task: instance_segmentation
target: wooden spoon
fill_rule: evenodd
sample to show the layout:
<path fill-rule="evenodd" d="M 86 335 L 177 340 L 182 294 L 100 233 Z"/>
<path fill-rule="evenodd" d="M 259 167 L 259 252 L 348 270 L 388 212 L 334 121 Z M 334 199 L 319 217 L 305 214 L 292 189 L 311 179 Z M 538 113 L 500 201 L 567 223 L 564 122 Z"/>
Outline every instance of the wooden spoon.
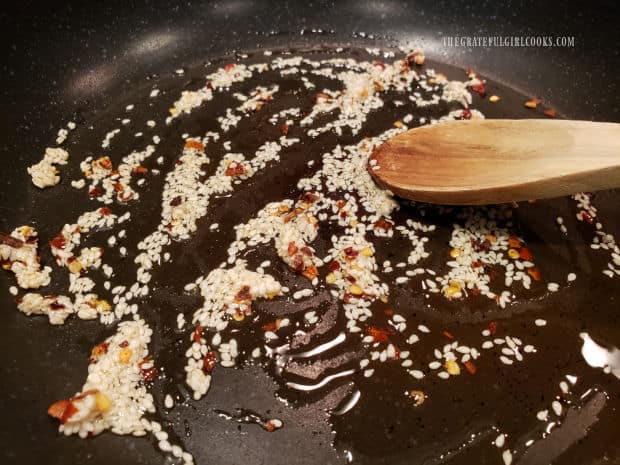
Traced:
<path fill-rule="evenodd" d="M 455 121 L 420 127 L 395 136 L 374 150 L 369 159 L 369 171 L 378 184 L 399 196 L 425 202 L 457 205 L 462 204 L 490 204 L 567 195 L 579 192 L 600 190 L 620 187 L 620 124 L 581 121 L 528 119 L 524 120 L 477 120 Z"/>

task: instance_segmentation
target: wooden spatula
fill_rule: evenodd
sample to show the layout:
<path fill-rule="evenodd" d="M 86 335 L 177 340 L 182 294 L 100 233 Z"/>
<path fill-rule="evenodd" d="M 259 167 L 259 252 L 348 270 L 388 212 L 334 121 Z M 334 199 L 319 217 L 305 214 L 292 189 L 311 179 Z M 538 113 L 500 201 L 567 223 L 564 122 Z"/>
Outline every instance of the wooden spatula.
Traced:
<path fill-rule="evenodd" d="M 620 187 L 620 124 L 581 121 L 532 119 L 528 120 L 479 120 L 455 121 L 420 127 L 395 136 L 374 150 L 369 159 L 369 171 L 379 185 L 402 197 L 431 203 L 452 204 L 490 204 L 560 196 L 586 191 L 592 191 Z"/>

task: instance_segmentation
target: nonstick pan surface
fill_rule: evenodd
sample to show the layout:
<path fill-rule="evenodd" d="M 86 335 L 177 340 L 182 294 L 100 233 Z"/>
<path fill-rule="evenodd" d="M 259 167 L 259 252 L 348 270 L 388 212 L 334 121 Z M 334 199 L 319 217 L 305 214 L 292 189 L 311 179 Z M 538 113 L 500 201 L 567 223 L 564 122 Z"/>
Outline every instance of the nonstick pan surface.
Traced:
<path fill-rule="evenodd" d="M 6 231 L 37 218 L 41 237 L 53 237 L 57 226 L 84 208 L 72 200 L 70 189 L 61 187 L 56 198 L 35 191 L 24 168 L 39 158 L 41 149 L 53 141 L 59 123 L 71 120 L 82 123 L 105 121 L 153 80 L 174 87 L 170 73 L 181 66 L 189 70 L 188 79 L 200 77 L 202 62 L 246 50 L 332 46 L 393 46 L 415 39 L 426 50 L 427 56 L 453 74 L 457 68 L 472 68 L 502 86 L 518 89 L 523 95 L 542 96 L 568 118 L 604 121 L 620 121 L 616 73 L 619 68 L 615 6 L 610 3 L 594 7 L 538 5 L 522 2 L 506 4 L 459 2 L 299 2 L 293 3 L 237 1 L 229 2 L 180 2 L 66 3 L 26 2 L 6 6 L 2 16 L 5 53 L 1 80 L 2 182 L 0 186 L 0 230 Z M 86 355 L 94 344 L 112 332 L 97 323 L 69 320 L 65 327 L 52 327 L 41 318 L 28 318 L 16 311 L 13 297 L 0 291 L 2 334 L 0 345 L 0 453 L 3 463 L 28 464 L 110 463 L 127 464 L 161 464 L 167 461 L 150 441 L 107 434 L 85 441 L 58 436 L 55 423 L 44 414 L 51 401 L 79 389 L 88 365 Z M 212 409 L 231 410 L 242 402 L 277 411 L 282 405 L 275 401 L 273 382 L 259 369 L 253 370 L 224 370 L 203 403 L 176 409 L 163 419 L 196 455 L 199 463 L 342 463 L 330 446 L 332 438 L 328 429 L 311 431 L 322 424 L 306 411 L 297 418 L 299 425 L 269 436 L 260 430 L 218 420 Z M 457 35 L 567 35 L 576 37 L 575 48 L 451 48 L 442 46 L 442 36 Z M 577 443 L 555 463 L 617 463 L 620 451 L 609 434 L 618 428 L 613 403 L 594 439 Z M 614 285 L 593 283 L 589 291 L 573 296 L 585 309 L 603 308 L 598 324 L 603 338 L 618 345 L 618 323 L 613 310 L 619 308 Z M 162 315 L 153 323 L 162 330 L 153 342 L 160 347 L 177 343 L 175 335 L 164 330 L 180 309 L 190 311 L 200 302 L 174 295 L 172 284 L 154 296 L 152 314 Z M 286 194 L 286 188 L 265 177 L 260 195 L 245 194 L 250 206 Z M 196 239 L 202 254 L 217 254 L 222 244 Z M 611 192 L 605 200 L 610 215 L 619 198 Z M 12 284 L 12 277 L 4 273 L 0 278 L 3 290 Z M 376 463 L 397 463 L 385 457 L 375 459 Z M 88 143 L 88 132 L 83 131 L 80 143 Z M 200 267 L 189 256 L 186 265 Z M 154 393 L 164 388 L 156 383 Z"/>

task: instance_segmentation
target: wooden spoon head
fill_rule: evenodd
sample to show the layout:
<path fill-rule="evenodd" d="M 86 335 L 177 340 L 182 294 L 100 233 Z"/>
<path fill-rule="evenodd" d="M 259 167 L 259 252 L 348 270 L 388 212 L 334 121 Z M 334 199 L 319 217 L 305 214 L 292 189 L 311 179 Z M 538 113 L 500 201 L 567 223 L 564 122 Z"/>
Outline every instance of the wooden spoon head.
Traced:
<path fill-rule="evenodd" d="M 613 140 L 618 133 L 618 125 L 610 123 L 596 123 L 576 121 L 527 120 L 472 120 L 448 122 L 417 128 L 398 135 L 375 148 L 369 159 L 369 172 L 379 185 L 402 197 L 425 202 L 458 205 L 490 204 L 558 196 L 589 190 L 618 186 L 618 159 Z"/>

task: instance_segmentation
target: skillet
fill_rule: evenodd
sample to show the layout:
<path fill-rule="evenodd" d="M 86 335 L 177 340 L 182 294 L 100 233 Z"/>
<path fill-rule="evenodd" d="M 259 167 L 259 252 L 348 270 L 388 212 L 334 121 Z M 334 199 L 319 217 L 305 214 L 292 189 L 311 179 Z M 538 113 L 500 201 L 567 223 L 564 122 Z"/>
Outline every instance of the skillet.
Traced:
<path fill-rule="evenodd" d="M 394 45 L 419 36 L 429 57 L 464 68 L 472 66 L 481 73 L 528 95 L 544 95 L 561 113 L 576 119 L 618 121 L 617 79 L 618 53 L 614 39 L 614 6 L 609 3 L 593 8 L 544 6 L 518 2 L 504 6 L 463 2 L 309 2 L 289 4 L 238 1 L 217 3 L 158 2 L 130 2 L 87 5 L 77 1 L 58 6 L 43 2 L 25 2 L 8 6 L 2 15 L 6 49 L 2 77 L 2 183 L 0 187 L 1 229 L 6 231 L 31 219 L 33 207 L 50 219 L 65 217 L 63 195 L 46 205 L 29 186 L 25 168 L 39 157 L 40 148 L 50 143 L 57 129 L 55 122 L 75 119 L 78 123 L 103 116 L 111 102 L 130 99 L 136 84 L 148 76 L 241 50 L 282 46 L 303 47 L 352 43 L 356 45 Z M 16 312 L 11 296 L 1 294 L 3 336 L 0 345 L 2 389 L 0 439 L 5 463 L 146 463 L 160 463 L 164 460 L 150 442 L 106 434 L 87 442 L 56 436 L 54 423 L 44 413 L 50 401 L 80 386 L 87 363 L 84 353 L 106 334 L 98 324 L 74 321 L 59 330 L 38 319 L 28 319 Z M 330 463 L 329 438 L 309 442 L 301 430 L 265 437 L 248 428 L 244 446 L 229 438 L 232 425 L 208 419 L 202 410 L 189 408 L 181 414 L 190 421 L 192 450 L 210 463 Z M 441 35 L 496 33 L 576 35 L 577 45 L 574 49 L 454 49 L 441 46 Z M 234 373 L 208 396 L 213 405 L 250 395 L 240 388 L 255 374 Z M 584 445 L 583 463 L 599 463 L 603 457 L 618 460 L 618 446 L 613 443 Z M 52 234 L 51 223 L 38 225 L 42 235 Z M 614 305 L 603 296 L 591 303 Z M 3 289 L 10 284 L 9 276 L 2 275 Z M 609 316 L 604 322 L 612 327 L 616 317 Z M 172 303 L 190 308 L 195 302 Z M 255 401 L 269 403 L 269 394 Z M 568 457 L 557 463 L 572 463 Z M 209 453 L 217 449 L 216 459 Z"/>

